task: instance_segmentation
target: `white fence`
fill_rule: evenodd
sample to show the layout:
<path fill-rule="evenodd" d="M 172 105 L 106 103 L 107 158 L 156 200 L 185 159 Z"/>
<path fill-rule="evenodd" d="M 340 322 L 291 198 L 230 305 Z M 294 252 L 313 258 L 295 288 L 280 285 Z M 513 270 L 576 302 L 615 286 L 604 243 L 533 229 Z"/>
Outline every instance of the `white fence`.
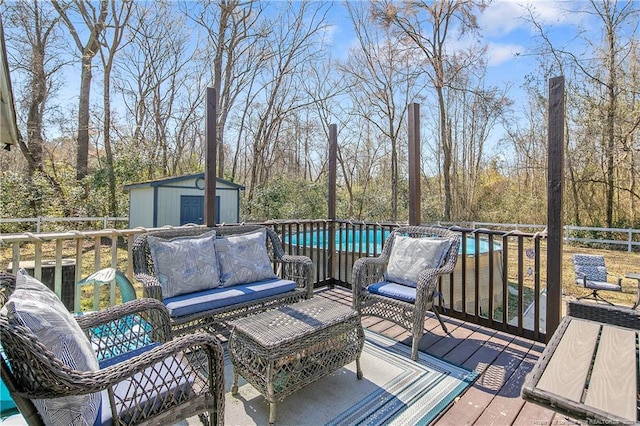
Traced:
<path fill-rule="evenodd" d="M 42 229 L 42 225 L 45 223 L 81 222 L 92 222 L 101 223 L 102 229 L 108 229 L 111 222 L 113 228 L 123 228 L 115 226 L 118 222 L 124 222 L 124 227 L 128 227 L 128 217 L 39 217 L 35 218 L 14 218 L 8 219 L 4 218 L 0 218 L 0 225 L 4 223 L 35 223 L 35 232 L 40 233 Z"/>
<path fill-rule="evenodd" d="M 598 244 L 621 246 L 626 246 L 627 251 L 631 252 L 635 250 L 640 250 L 640 229 L 627 228 L 584 227 L 569 225 L 564 226 L 564 239 L 566 244 L 573 243 Z M 514 224 L 504 223 L 470 222 L 458 223 L 446 222 L 439 222 L 442 226 L 449 225 L 465 226 L 472 229 L 487 228 L 493 228 L 503 230 L 511 229 L 518 230 L 525 230 L 529 232 L 546 232 L 546 225 L 532 224 Z M 588 233 L 598 233 L 606 235 L 591 238 L 582 236 Z"/>
<path fill-rule="evenodd" d="M 635 247 L 640 248 L 640 229 L 625 229 L 589 227 L 565 226 L 565 241 L 568 242 L 596 243 L 600 244 L 623 245 L 627 245 L 627 252 L 632 252 Z M 582 238 L 573 236 L 571 236 L 571 232 L 582 232 L 580 231 L 597 232 L 602 232 L 614 236 L 617 234 L 621 236 L 626 235 L 626 238 L 620 239 L 609 238 L 601 239 Z M 634 238 L 634 234 L 639 237 Z"/>
<path fill-rule="evenodd" d="M 626 246 L 628 252 L 640 249 L 640 229 L 626 228 L 583 227 L 568 225 L 564 226 L 565 243 L 605 244 L 604 245 Z M 84 217 L 78 218 L 38 217 L 36 218 L 26 218 L 8 219 L 0 218 L 0 225 L 4 223 L 35 223 L 35 233 L 40 233 L 44 223 L 81 222 L 94 222 L 101 223 L 102 229 L 112 228 L 121 229 L 128 227 L 128 217 Z M 525 230 L 529 232 L 545 232 L 547 225 L 479 222 L 438 222 L 443 226 L 449 226 L 454 225 L 474 229 L 485 228 L 505 230 L 511 229 L 518 230 Z M 592 238 L 583 237 L 584 233 L 602 233 L 607 235 L 602 237 Z M 125 226 L 115 226 L 122 222 Z"/>

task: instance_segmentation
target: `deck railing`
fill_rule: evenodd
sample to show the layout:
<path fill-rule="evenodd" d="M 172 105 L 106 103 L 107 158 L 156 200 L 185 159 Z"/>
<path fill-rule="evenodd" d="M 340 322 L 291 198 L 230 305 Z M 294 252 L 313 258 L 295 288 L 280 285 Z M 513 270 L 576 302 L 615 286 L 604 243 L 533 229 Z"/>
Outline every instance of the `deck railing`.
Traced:
<path fill-rule="evenodd" d="M 461 233 L 461 252 L 456 270 L 440 281 L 438 302 L 445 315 L 540 341 L 546 338 L 544 310 L 545 304 L 545 233 L 527 233 L 516 230 L 506 231 L 464 228 L 452 226 L 452 230 Z M 75 282 L 95 271 L 107 267 L 117 268 L 134 282 L 131 249 L 135 236 L 154 229 L 137 228 L 123 230 L 109 229 L 82 232 L 78 231 L 38 234 L 26 233 L 0 236 L 1 262 L 0 269 L 16 270 L 26 266 L 35 277 L 49 283 L 70 309 L 74 307 Z M 350 288 L 352 265 L 359 257 L 379 255 L 389 232 L 404 224 L 344 221 L 309 220 L 297 221 L 288 220 L 263 222 L 281 236 L 287 254 L 302 254 L 310 257 L 314 262 L 316 287 L 339 286 Z M 98 292 L 88 292 L 91 297 L 99 297 Z"/>
<path fill-rule="evenodd" d="M 544 277 L 546 257 L 545 232 L 528 233 L 517 230 L 505 231 L 465 228 L 453 226 L 448 228 L 461 234 L 461 251 L 455 271 L 440 281 L 438 303 L 446 315 L 543 342 L 546 335 L 545 323 L 546 283 Z M 384 238 L 389 232 L 404 224 L 394 223 L 377 223 L 338 220 L 334 221 L 297 221 L 267 222 L 283 239 L 287 253 L 307 255 L 314 261 L 317 286 L 332 285 L 351 287 L 351 270 L 354 262 L 360 257 L 379 255 L 384 244 Z M 335 232 L 334 246 L 325 238 Z M 381 242 L 373 240 L 382 236 Z"/>

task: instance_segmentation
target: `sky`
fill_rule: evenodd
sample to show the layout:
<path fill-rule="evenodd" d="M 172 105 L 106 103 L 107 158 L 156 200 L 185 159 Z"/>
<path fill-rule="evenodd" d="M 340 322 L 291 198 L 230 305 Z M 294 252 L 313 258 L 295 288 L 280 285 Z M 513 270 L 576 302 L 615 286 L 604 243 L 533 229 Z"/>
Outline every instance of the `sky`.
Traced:
<path fill-rule="evenodd" d="M 570 13 L 588 5 L 586 0 L 563 1 L 531 0 L 520 1 L 516 0 L 494 0 L 479 17 L 478 23 L 488 50 L 488 83 L 502 87 L 506 84 L 511 84 L 516 92 L 524 80 L 526 75 L 531 72 L 537 61 L 533 50 L 538 40 L 538 31 L 526 18 L 531 14 L 527 11 L 527 7 L 546 30 L 550 30 L 550 35 L 554 43 L 565 44 L 574 35 L 577 27 L 583 24 L 584 14 Z M 333 32 L 334 53 L 339 57 L 346 54 L 350 45 L 356 45 L 355 35 L 341 1 L 335 1 L 330 18 L 336 23 Z M 468 46 L 469 40 L 449 40 L 462 46 Z"/>
<path fill-rule="evenodd" d="M 525 106 L 528 98 L 524 88 L 527 75 L 536 75 L 539 66 L 535 48 L 540 44 L 539 31 L 531 22 L 531 15 L 540 24 L 555 46 L 565 46 L 570 43 L 573 50 L 577 47 L 575 36 L 578 28 L 585 26 L 586 15 L 575 11 L 589 7 L 588 0 L 559 1 L 535 0 L 494 0 L 478 17 L 479 30 L 487 47 L 488 65 L 485 84 L 500 88 L 509 87 L 508 96 L 513 100 L 515 109 L 519 111 L 519 105 Z M 331 31 L 334 59 L 345 59 L 350 46 L 357 46 L 356 37 L 342 1 L 334 1 L 330 14 L 330 20 L 333 24 Z M 496 154 L 502 151 L 498 146 L 507 133 L 499 122 L 490 135 L 487 146 L 488 150 Z M 451 46 L 468 47 L 471 41 L 467 38 L 457 39 L 450 37 Z"/>
<path fill-rule="evenodd" d="M 529 20 L 530 13 L 522 2 L 502 0 L 491 4 L 485 12 L 481 15 L 479 24 L 486 37 L 489 59 L 489 74 L 496 73 L 497 77 L 507 81 L 524 77 L 525 73 L 531 73 L 531 67 L 535 65 L 534 45 L 540 42 L 539 37 L 539 32 Z M 565 44 L 575 34 L 576 28 L 583 24 L 584 15 L 570 12 L 582 6 L 586 1 L 539 1 L 531 2 L 528 6 L 538 22 L 548 31 L 552 40 L 556 46 Z"/>

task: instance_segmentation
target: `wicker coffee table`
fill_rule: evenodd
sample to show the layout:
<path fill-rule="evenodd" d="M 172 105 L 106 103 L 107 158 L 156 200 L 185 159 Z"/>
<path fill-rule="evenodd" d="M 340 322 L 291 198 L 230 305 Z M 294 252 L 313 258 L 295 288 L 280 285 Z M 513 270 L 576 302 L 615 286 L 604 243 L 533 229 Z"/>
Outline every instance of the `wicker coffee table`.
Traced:
<path fill-rule="evenodd" d="M 276 410 L 276 403 L 294 392 L 355 360 L 358 380 L 363 378 L 359 359 L 364 343 L 364 334 L 359 314 L 348 306 L 321 298 L 314 298 L 231 322 L 232 331 L 228 345 L 230 358 L 234 367 L 232 394 L 236 395 L 238 391 L 238 374 L 242 377 L 262 394 L 270 404 L 269 421 L 271 425 L 275 424 Z"/>

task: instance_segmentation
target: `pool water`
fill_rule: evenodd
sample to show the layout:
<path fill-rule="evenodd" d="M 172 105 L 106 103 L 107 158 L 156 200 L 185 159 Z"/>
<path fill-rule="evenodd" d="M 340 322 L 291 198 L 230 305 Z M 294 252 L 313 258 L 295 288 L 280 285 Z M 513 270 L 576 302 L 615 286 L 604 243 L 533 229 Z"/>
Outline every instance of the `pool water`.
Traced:
<path fill-rule="evenodd" d="M 376 255 L 382 253 L 382 245 L 392 231 L 379 229 L 375 230 L 371 229 L 362 232 L 358 229 L 351 231 L 336 232 L 335 238 L 336 250 L 340 251 L 359 252 L 366 253 L 369 255 Z M 323 232 L 302 232 L 289 236 L 285 236 L 285 243 L 290 243 L 294 245 L 315 248 L 327 249 L 328 235 L 328 229 Z M 466 255 L 470 256 L 475 255 L 475 238 L 472 236 L 467 236 Z M 489 253 L 489 241 L 480 238 L 479 243 L 479 254 Z M 502 246 L 498 243 L 494 243 L 494 251 L 500 251 Z M 459 246 L 459 254 L 462 254 L 462 245 Z"/>

